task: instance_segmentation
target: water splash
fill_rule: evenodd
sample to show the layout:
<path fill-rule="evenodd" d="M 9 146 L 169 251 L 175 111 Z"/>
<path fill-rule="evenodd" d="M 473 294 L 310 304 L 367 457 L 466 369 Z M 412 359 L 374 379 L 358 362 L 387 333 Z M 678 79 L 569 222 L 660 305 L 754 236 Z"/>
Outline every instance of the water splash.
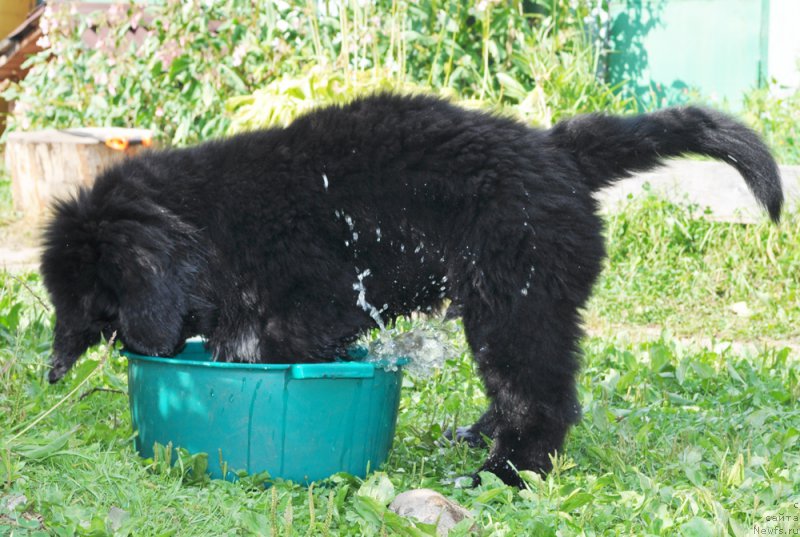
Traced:
<path fill-rule="evenodd" d="M 460 353 L 459 349 L 451 342 L 457 339 L 458 325 L 453 321 L 429 321 L 423 324 L 414 324 L 409 330 L 396 327 L 380 331 L 372 340 L 359 342 L 370 351 L 366 360 L 373 362 L 380 362 L 386 365 L 386 370 L 397 370 L 395 363 L 398 358 L 405 357 L 410 361 L 404 366 L 404 370 L 410 375 L 417 378 L 426 378 L 433 374 L 434 370 L 442 367 L 446 359 Z"/>
<path fill-rule="evenodd" d="M 381 315 L 389 309 L 388 304 L 384 304 L 380 309 L 368 301 L 366 279 L 372 275 L 370 268 L 362 270 L 355 266 L 356 280 L 352 286 L 357 295 L 356 304 L 371 317 L 379 328 L 377 335 L 372 338 L 364 338 L 357 344 L 368 350 L 367 361 L 376 362 L 389 371 L 398 370 L 397 359 L 406 358 L 410 361 L 402 367 L 412 376 L 422 378 L 430 376 L 434 370 L 441 367 L 447 358 L 461 353 L 451 341 L 458 338 L 453 335 L 459 330 L 454 321 L 428 321 L 423 324 L 416 323 L 409 329 L 403 329 L 396 326 L 388 329 Z M 343 219 L 351 235 L 352 240 L 346 239 L 345 244 L 352 252 L 354 262 L 358 262 L 357 243 L 360 237 L 354 218 L 342 210 L 334 210 L 336 219 Z M 424 253 L 426 246 L 421 239 L 414 249 L 415 254 Z M 442 299 L 446 295 L 446 275 L 439 283 Z M 381 228 L 376 226 L 375 231 L 376 241 L 380 242 L 382 238 Z M 401 243 L 400 252 L 406 252 L 406 246 Z M 327 188 L 327 176 L 323 177 Z M 420 261 L 424 263 L 424 254 Z M 362 230 L 367 238 L 366 230 Z"/>
<path fill-rule="evenodd" d="M 388 308 L 388 305 L 384 305 L 384 308 L 380 310 L 366 300 L 366 287 L 364 284 L 364 279 L 371 275 L 371 271 L 367 269 L 357 274 L 358 281 L 353 284 L 353 289 L 358 292 L 357 300 L 356 304 L 371 316 L 383 333 L 386 331 L 385 324 L 380 314 Z"/>

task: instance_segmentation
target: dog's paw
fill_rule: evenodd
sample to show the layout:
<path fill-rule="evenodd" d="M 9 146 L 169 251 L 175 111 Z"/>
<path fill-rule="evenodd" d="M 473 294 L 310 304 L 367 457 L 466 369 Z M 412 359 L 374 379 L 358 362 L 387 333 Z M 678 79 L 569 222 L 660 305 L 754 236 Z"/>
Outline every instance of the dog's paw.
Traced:
<path fill-rule="evenodd" d="M 472 486 L 477 488 L 481 483 L 480 472 L 491 472 L 506 484 L 520 489 L 525 488 L 525 483 L 510 463 L 506 460 L 502 460 L 490 457 L 479 470 L 472 477 Z"/>
<path fill-rule="evenodd" d="M 464 442 L 471 447 L 486 447 L 488 444 L 486 437 L 478 432 L 473 431 L 472 427 L 467 426 L 463 427 L 457 427 L 454 431 L 452 427 L 447 429 L 443 432 L 443 438 L 447 443 Z"/>
<path fill-rule="evenodd" d="M 69 368 L 61 363 L 54 363 L 48 374 L 48 380 L 50 384 L 55 384 L 64 377 L 68 369 Z"/>

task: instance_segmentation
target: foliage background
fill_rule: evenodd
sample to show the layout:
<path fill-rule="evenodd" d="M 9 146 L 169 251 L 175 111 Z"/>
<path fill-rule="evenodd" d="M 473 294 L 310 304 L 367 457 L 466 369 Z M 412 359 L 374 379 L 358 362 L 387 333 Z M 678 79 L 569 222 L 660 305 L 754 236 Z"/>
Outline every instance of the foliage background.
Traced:
<path fill-rule="evenodd" d="M 161 5 L 113 4 L 110 10 L 80 17 L 68 3 L 47 8 L 41 22 L 45 50 L 28 60 L 29 74 L 21 83 L 8 85 L 0 94 L 17 105 L 8 130 L 89 126 L 133 126 L 153 129 L 167 145 L 184 145 L 242 130 L 286 123 L 298 114 L 325 103 L 346 101 L 359 94 L 380 90 L 433 93 L 514 116 L 533 125 L 547 127 L 562 118 L 581 113 L 599 111 L 618 113 L 637 111 L 635 102 L 601 80 L 604 62 L 603 38 L 608 18 L 606 0 L 475 0 L 464 2 L 456 0 L 293 1 L 253 0 L 168 0 Z M 800 92 L 779 96 L 767 89 L 754 90 L 744 98 L 743 117 L 764 135 L 783 163 L 800 163 L 800 139 L 798 135 Z M 82 37 L 91 30 L 102 38 L 90 47 Z"/>
<path fill-rule="evenodd" d="M 29 75 L 19 84 L 6 89 L 3 96 L 18 103 L 11 128 L 72 127 L 82 125 L 133 126 L 156 129 L 170 144 L 181 145 L 225 134 L 233 123 L 236 129 L 288 121 L 294 114 L 321 103 L 345 99 L 373 89 L 423 90 L 503 108 L 509 107 L 526 121 L 546 126 L 566 115 L 596 110 L 623 111 L 630 104 L 594 78 L 601 50 L 584 25 L 598 16 L 588 1 L 554 2 L 547 0 L 478 1 L 434 0 L 411 2 L 397 0 L 322 2 L 293 2 L 262 0 L 169 1 L 159 6 L 112 7 L 109 12 L 80 17 L 66 5 L 47 8 L 41 24 L 48 49 L 28 60 Z M 91 48 L 80 37 L 91 28 L 102 38 Z M 133 33 L 143 25 L 150 30 L 144 39 L 133 39 Z"/>

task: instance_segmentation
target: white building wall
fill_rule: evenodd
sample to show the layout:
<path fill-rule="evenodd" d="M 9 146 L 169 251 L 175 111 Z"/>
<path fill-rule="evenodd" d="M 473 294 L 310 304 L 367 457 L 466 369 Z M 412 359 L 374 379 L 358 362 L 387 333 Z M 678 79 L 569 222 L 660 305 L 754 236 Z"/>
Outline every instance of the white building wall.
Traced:
<path fill-rule="evenodd" d="M 800 88 L 800 0 L 771 0 L 770 9 L 768 57 L 768 74 L 770 79 L 775 79 L 779 86 L 787 86 L 793 88 Z"/>

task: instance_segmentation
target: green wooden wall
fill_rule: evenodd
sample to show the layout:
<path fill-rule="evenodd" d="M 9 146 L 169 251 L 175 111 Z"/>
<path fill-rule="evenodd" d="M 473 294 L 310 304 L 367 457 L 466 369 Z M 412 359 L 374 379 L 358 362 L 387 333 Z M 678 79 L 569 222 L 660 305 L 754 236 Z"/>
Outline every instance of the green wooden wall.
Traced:
<path fill-rule="evenodd" d="M 647 109 L 685 102 L 696 92 L 717 102 L 727 101 L 733 109 L 737 107 L 744 92 L 766 83 L 770 0 L 610 0 L 610 52 L 607 62 L 607 76 L 610 82 L 623 84 L 623 91 L 636 96 L 642 106 Z"/>

